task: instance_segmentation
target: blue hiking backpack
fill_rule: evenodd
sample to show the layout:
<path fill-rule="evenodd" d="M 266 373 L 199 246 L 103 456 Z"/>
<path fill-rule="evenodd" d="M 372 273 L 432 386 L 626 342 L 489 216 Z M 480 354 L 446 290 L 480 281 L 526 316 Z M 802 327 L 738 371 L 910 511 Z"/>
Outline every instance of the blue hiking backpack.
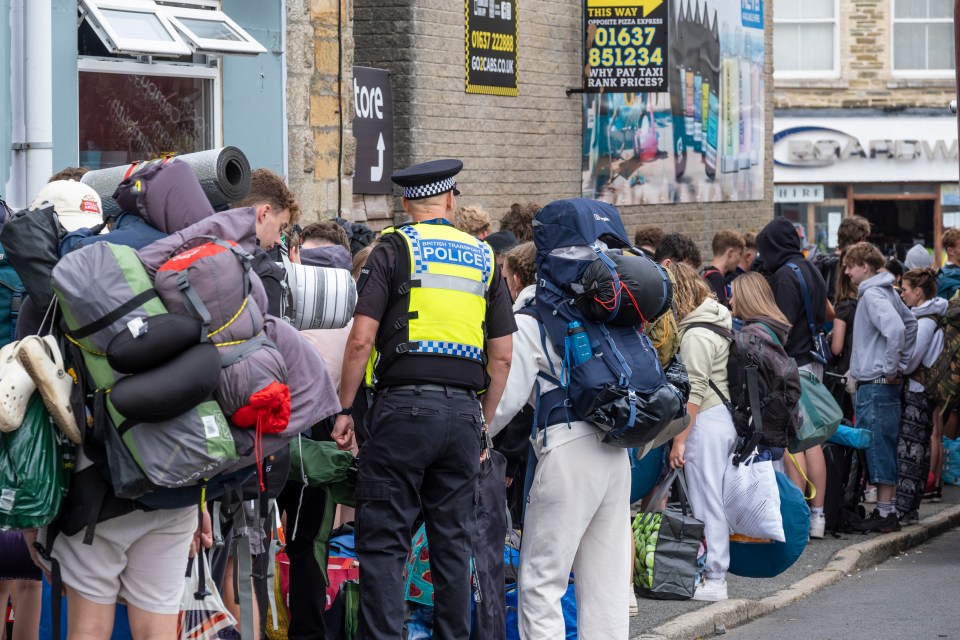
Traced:
<path fill-rule="evenodd" d="M 581 312 L 584 294 L 589 287 L 583 284 L 586 271 L 599 260 L 606 266 L 617 291 L 621 289 L 617 263 L 608 255 L 640 253 L 631 247 L 616 207 L 584 198 L 554 201 L 539 211 L 533 223 L 537 254 L 536 261 L 537 287 L 534 303 L 519 312 L 538 318 L 545 351 L 548 340 L 558 354 L 563 354 L 561 370 L 540 376 L 558 386 L 538 398 L 535 421 L 538 428 L 580 420 L 588 421 L 605 433 L 604 442 L 621 447 L 640 447 L 651 441 L 674 420 L 686 415 L 682 393 L 667 380 L 655 350 L 640 324 L 624 325 L 614 321 L 622 307 L 632 302 L 643 308 L 644 303 L 626 295 L 617 295 L 608 306 L 610 315 L 605 323 L 590 319 Z M 652 262 L 656 281 L 643 285 L 669 310 L 672 288 L 666 272 Z"/>

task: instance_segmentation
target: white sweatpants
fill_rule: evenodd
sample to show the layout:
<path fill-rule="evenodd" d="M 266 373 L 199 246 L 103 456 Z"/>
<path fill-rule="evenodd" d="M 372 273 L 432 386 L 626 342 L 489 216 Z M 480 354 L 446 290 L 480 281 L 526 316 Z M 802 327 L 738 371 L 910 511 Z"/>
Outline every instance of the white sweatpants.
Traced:
<path fill-rule="evenodd" d="M 695 517 L 703 522 L 707 548 L 706 567 L 706 577 L 724 581 L 729 565 L 729 527 L 723 504 L 723 477 L 736 443 L 736 431 L 729 412 L 723 405 L 718 405 L 698 414 L 685 445 L 685 460 L 684 473 L 689 493 L 690 503 Z"/>
<path fill-rule="evenodd" d="M 574 571 L 578 619 L 578 637 L 582 640 L 627 640 L 629 633 L 629 598 L 631 580 L 629 511 L 630 475 L 628 451 L 602 444 L 599 437 L 591 434 L 549 449 L 539 459 L 527 506 L 520 555 L 519 580 L 519 631 L 521 640 L 555 640 L 565 636 L 561 599 L 568 587 L 570 569 Z"/>

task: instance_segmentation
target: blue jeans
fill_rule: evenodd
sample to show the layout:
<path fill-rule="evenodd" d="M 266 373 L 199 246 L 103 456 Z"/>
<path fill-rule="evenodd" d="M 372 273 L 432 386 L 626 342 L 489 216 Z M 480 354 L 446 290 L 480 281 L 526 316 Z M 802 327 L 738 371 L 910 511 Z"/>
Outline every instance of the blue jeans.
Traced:
<path fill-rule="evenodd" d="M 872 442 L 866 453 L 870 481 L 875 484 L 896 485 L 898 480 L 897 449 L 901 412 L 900 385 L 868 384 L 857 387 L 855 406 L 855 416 L 858 427 L 868 429 L 872 432 Z"/>

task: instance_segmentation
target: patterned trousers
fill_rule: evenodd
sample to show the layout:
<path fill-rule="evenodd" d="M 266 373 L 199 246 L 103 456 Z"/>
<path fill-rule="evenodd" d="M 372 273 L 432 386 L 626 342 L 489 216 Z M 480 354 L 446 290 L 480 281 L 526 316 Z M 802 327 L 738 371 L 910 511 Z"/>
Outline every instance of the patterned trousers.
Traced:
<path fill-rule="evenodd" d="M 919 508 L 924 492 L 930 468 L 931 448 L 931 439 L 933 424 L 929 400 L 924 392 L 908 392 L 904 394 L 902 406 L 902 416 L 897 451 L 899 476 L 897 484 L 896 507 L 899 514 L 904 515 Z"/>

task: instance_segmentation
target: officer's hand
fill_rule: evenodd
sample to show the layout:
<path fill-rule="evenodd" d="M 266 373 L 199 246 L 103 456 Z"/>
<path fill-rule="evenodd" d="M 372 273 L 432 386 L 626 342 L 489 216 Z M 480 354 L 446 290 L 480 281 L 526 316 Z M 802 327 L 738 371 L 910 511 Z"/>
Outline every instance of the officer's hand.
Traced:
<path fill-rule="evenodd" d="M 354 423 L 351 415 L 340 415 L 337 418 L 333 429 L 331 435 L 339 450 L 350 450 L 354 444 Z"/>

